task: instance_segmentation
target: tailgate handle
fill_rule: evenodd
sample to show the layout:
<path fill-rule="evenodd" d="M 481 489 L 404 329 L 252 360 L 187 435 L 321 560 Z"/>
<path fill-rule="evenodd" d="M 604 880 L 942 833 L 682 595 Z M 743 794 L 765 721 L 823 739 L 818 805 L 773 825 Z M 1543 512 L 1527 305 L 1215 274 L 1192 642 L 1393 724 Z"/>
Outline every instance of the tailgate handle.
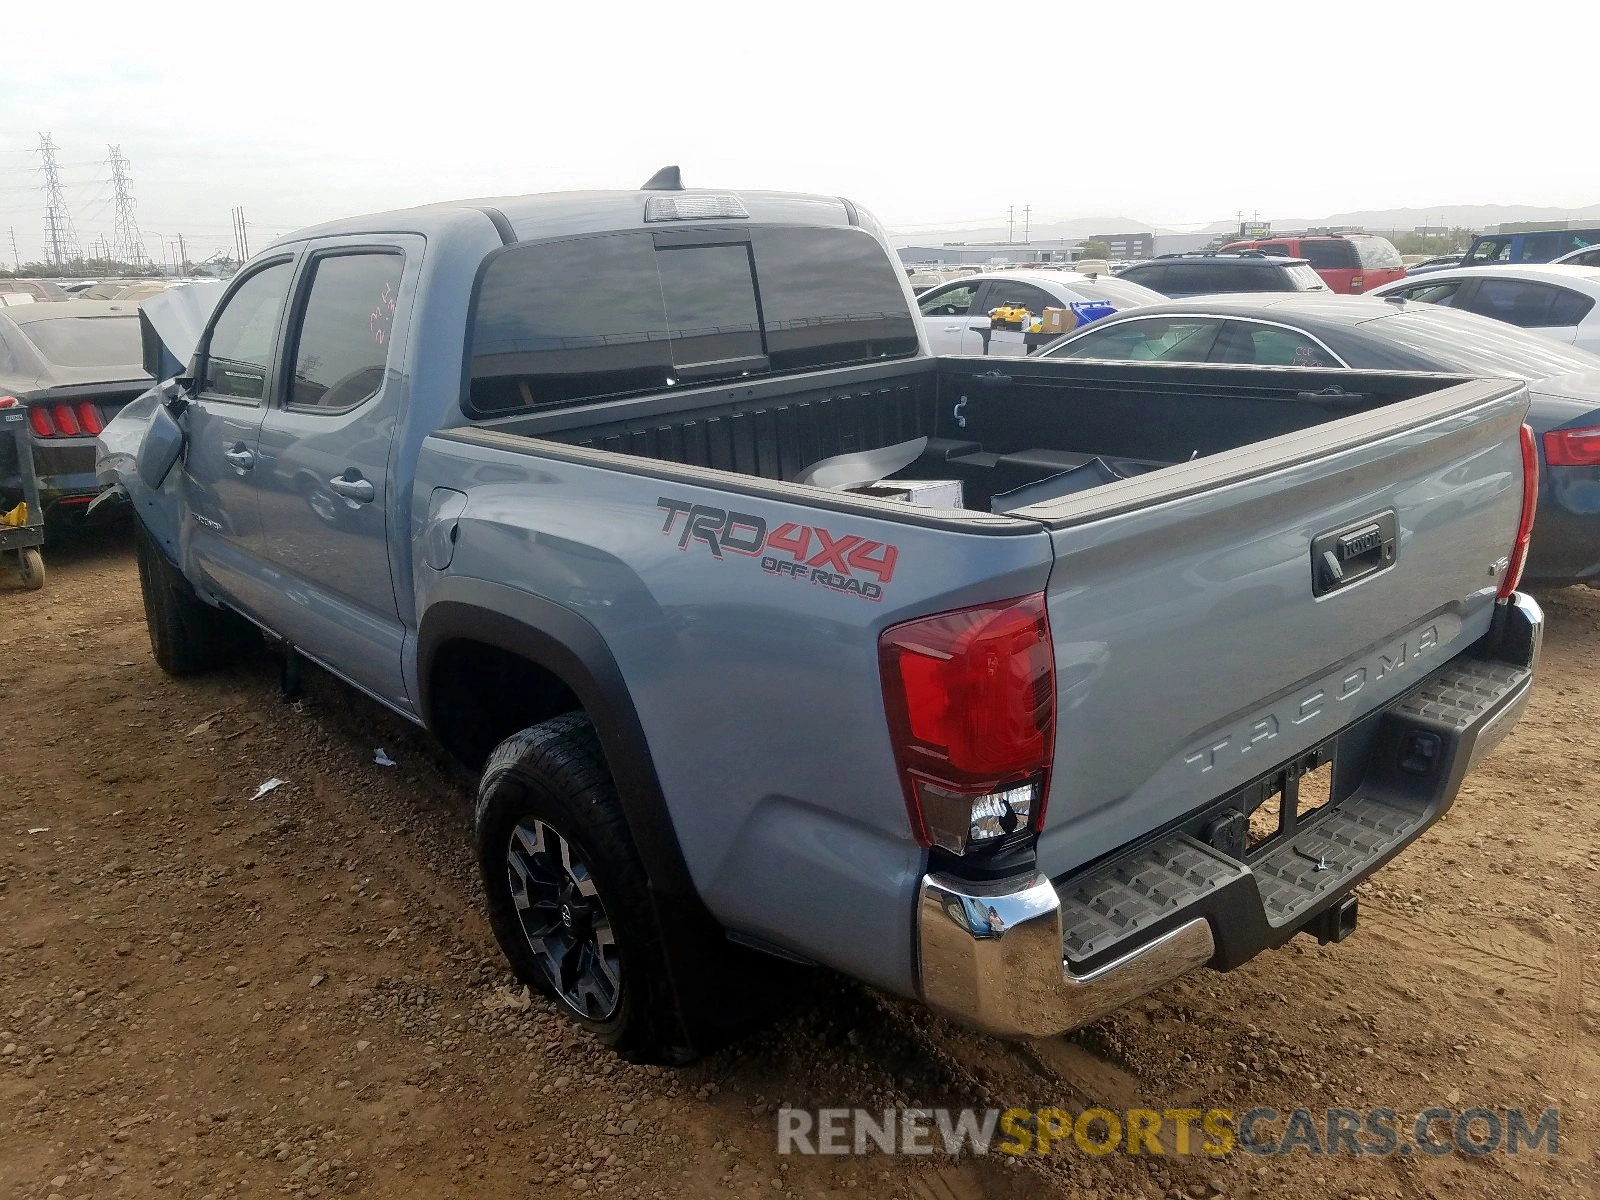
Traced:
<path fill-rule="evenodd" d="M 1318 535 L 1311 543 L 1311 561 L 1314 596 L 1322 596 L 1392 567 L 1397 557 L 1397 524 L 1395 510 L 1387 510 L 1348 526 Z"/>

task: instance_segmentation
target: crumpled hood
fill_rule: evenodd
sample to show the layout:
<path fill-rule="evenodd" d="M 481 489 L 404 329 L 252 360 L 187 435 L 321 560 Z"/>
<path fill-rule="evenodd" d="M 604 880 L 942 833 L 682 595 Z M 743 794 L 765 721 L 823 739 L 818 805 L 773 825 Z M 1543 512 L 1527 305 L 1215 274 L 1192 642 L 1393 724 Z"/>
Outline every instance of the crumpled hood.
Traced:
<path fill-rule="evenodd" d="M 139 302 L 139 316 L 144 347 L 144 366 L 153 378 L 162 379 L 181 373 L 187 368 L 199 339 L 224 289 L 223 281 L 200 281 L 174 287 Z"/>

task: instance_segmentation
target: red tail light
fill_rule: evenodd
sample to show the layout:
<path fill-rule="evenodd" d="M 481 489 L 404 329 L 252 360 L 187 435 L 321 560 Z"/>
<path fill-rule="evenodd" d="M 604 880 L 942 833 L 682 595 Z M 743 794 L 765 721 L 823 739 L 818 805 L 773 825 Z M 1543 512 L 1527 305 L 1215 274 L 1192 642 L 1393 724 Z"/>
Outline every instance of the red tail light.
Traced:
<path fill-rule="evenodd" d="M 103 426 L 97 408 L 91 402 L 79 402 L 73 407 L 78 423 L 84 434 L 97 435 L 102 432 Z"/>
<path fill-rule="evenodd" d="M 1538 487 L 1538 459 L 1532 428 L 1523 424 L 1520 438 L 1523 473 L 1523 493 L 1518 532 L 1505 575 L 1497 592 L 1498 599 L 1506 599 L 1514 592 L 1520 580 L 1526 561 L 1534 520 Z"/>
<path fill-rule="evenodd" d="M 1042 592 L 1008 601 L 949 612 L 891 627 L 880 636 L 880 663 L 888 718 L 912 829 L 922 846 L 940 845 L 962 854 L 968 844 L 1042 826 L 1047 775 L 1053 748 L 1055 697 L 1053 653 Z"/>
<path fill-rule="evenodd" d="M 0 409 L 16 407 L 21 403 L 13 396 L 0 396 Z"/>
<path fill-rule="evenodd" d="M 81 432 L 77 417 L 70 404 L 56 404 L 51 407 L 51 413 L 56 432 L 62 436 L 78 436 Z"/>
<path fill-rule="evenodd" d="M 50 414 L 47 406 L 35 405 L 29 408 L 29 422 L 35 436 L 42 438 L 48 438 L 54 436 L 55 431 L 51 421 Z"/>
<path fill-rule="evenodd" d="M 1359 292 L 1363 290 L 1364 286 L 1364 276 L 1358 273 L 1352 276 L 1350 287 L 1352 292 Z"/>
<path fill-rule="evenodd" d="M 1600 427 L 1562 429 L 1547 431 L 1543 436 L 1546 463 L 1550 466 L 1585 466 L 1600 465 Z"/>

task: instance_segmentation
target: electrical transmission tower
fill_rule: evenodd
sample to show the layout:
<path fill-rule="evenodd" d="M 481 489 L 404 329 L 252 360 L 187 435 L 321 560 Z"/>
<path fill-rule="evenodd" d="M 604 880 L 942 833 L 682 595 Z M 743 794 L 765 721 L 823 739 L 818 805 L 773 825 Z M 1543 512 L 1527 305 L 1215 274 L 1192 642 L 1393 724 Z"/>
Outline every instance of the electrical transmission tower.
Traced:
<path fill-rule="evenodd" d="M 113 254 L 122 261 L 141 267 L 146 260 L 140 231 L 134 213 L 135 204 L 128 169 L 128 160 L 121 154 L 120 145 L 110 145 L 108 162 L 111 169 L 115 209 L 113 235 Z"/>
<path fill-rule="evenodd" d="M 55 147 L 51 134 L 41 133 L 38 151 L 42 160 L 40 169 L 43 174 L 46 205 L 44 218 L 46 247 L 54 264 L 61 265 L 80 256 L 76 234 L 61 187 Z"/>

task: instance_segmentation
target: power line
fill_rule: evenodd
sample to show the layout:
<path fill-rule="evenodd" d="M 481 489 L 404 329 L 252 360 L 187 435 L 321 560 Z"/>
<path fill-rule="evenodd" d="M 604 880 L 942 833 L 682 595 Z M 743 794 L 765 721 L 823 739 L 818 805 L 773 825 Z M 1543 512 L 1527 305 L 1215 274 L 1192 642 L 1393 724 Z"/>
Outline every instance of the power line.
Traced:
<path fill-rule="evenodd" d="M 108 149 L 114 195 L 115 213 L 113 224 L 113 238 L 116 254 L 119 258 L 136 266 L 142 265 L 145 260 L 143 241 L 134 213 L 135 204 L 127 159 L 121 154 L 120 145 L 109 145 Z"/>
<path fill-rule="evenodd" d="M 63 265 L 70 259 L 79 257 L 77 238 L 61 187 L 55 144 L 50 133 L 41 133 L 38 151 L 41 157 L 41 170 L 44 176 L 46 245 L 56 266 Z"/>

